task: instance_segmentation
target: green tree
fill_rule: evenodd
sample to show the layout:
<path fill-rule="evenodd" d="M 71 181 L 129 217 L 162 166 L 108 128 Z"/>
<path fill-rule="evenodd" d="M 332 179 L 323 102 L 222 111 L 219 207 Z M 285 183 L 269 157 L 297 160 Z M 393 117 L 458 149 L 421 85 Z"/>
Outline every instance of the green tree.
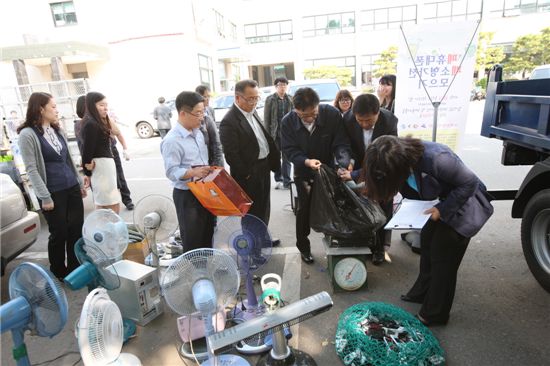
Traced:
<path fill-rule="evenodd" d="M 541 30 L 540 34 L 530 34 L 519 37 L 515 42 L 513 46 L 512 54 L 505 64 L 505 69 L 508 73 L 512 72 L 513 73 L 518 72 L 525 78 L 526 73 L 531 71 L 537 66 L 550 63 L 550 49 L 548 45 L 550 41 L 550 26 Z"/>
<path fill-rule="evenodd" d="M 483 77 L 486 71 L 491 68 L 494 64 L 498 64 L 504 60 L 505 56 L 504 52 L 502 48 L 497 46 L 489 46 L 492 40 L 495 32 L 481 32 L 479 37 L 476 54 L 476 69 L 478 72 L 478 78 Z"/>
<path fill-rule="evenodd" d="M 396 62 L 397 54 L 397 50 L 398 50 L 397 46 L 390 46 L 389 48 L 381 52 L 380 57 L 373 63 L 378 67 L 374 70 L 373 74 L 375 77 L 379 77 L 383 76 L 387 74 L 396 74 L 396 68 L 397 64 Z"/>
<path fill-rule="evenodd" d="M 345 86 L 351 85 L 352 75 L 353 72 L 351 68 L 347 68 L 334 66 L 317 66 L 319 67 L 306 68 L 303 72 L 306 79 L 336 79 L 340 85 Z"/>

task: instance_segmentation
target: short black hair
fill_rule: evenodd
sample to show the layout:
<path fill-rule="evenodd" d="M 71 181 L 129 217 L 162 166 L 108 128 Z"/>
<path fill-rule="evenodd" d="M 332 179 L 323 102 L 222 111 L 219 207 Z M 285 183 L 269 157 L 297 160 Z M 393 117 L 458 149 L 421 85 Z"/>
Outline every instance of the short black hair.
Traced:
<path fill-rule="evenodd" d="M 201 95 L 201 96 L 205 96 L 204 95 L 207 91 L 210 92 L 210 90 L 209 86 L 205 85 L 200 85 L 195 88 L 195 92 Z"/>
<path fill-rule="evenodd" d="M 249 87 L 253 88 L 258 87 L 258 83 L 254 80 L 250 79 L 244 79 L 246 80 L 242 80 L 236 83 L 235 88 L 235 93 L 244 93 L 245 89 L 248 87 Z"/>
<path fill-rule="evenodd" d="M 283 83 L 288 85 L 288 83 L 289 83 L 287 78 L 283 77 L 280 77 L 276 78 L 274 82 L 274 86 L 277 86 L 278 83 Z"/>
<path fill-rule="evenodd" d="M 354 102 L 352 106 L 352 110 L 354 115 L 370 115 L 377 114 L 380 109 L 380 103 L 378 99 L 375 95 L 371 94 L 362 94 L 355 98 Z"/>
<path fill-rule="evenodd" d="M 158 98 L 158 103 L 162 104 L 165 103 L 165 98 L 161 96 L 161 97 Z"/>
<path fill-rule="evenodd" d="M 318 95 L 314 89 L 307 87 L 303 87 L 296 90 L 296 91 L 293 97 L 293 104 L 296 109 L 300 110 L 304 110 L 308 108 L 315 107 L 321 102 Z"/>
<path fill-rule="evenodd" d="M 76 106 L 76 113 L 78 117 L 82 119 L 84 117 L 86 108 L 85 103 L 85 96 L 83 95 L 77 99 Z"/>
<path fill-rule="evenodd" d="M 204 98 L 199 94 L 195 92 L 189 91 L 184 91 L 179 93 L 175 101 L 176 108 L 178 113 L 185 109 L 191 110 L 199 103 L 203 102 Z"/>

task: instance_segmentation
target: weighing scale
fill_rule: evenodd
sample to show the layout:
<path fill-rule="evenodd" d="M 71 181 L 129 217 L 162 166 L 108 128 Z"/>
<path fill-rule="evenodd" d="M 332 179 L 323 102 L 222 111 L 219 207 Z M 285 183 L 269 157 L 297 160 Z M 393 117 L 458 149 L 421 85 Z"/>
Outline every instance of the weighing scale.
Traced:
<path fill-rule="evenodd" d="M 326 252 L 328 264 L 328 272 L 331 284 L 334 292 L 355 291 L 366 288 L 367 284 L 367 268 L 366 264 L 367 256 L 372 253 L 370 247 L 375 239 L 375 237 L 363 239 L 360 247 L 358 242 L 353 246 L 353 242 L 343 239 L 334 238 L 330 236 L 324 236 L 322 240 Z"/>

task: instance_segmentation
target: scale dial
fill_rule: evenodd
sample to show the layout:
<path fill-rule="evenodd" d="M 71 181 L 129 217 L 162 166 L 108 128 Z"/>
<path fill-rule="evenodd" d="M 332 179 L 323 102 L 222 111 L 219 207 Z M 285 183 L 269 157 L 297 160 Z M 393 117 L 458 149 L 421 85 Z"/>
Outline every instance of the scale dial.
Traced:
<path fill-rule="evenodd" d="M 367 270 L 364 262 L 354 257 L 346 257 L 337 262 L 334 267 L 334 279 L 337 285 L 343 289 L 343 290 L 352 291 L 359 289 L 364 285 L 367 279 Z"/>

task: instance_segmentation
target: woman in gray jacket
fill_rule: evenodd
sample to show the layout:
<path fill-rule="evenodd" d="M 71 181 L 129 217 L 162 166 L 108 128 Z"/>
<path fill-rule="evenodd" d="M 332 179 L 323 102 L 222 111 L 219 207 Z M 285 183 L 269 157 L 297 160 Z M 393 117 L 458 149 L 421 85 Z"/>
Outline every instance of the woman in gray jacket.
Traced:
<path fill-rule="evenodd" d="M 57 278 L 62 279 L 79 265 L 74 252 L 74 244 L 81 236 L 84 212 L 82 198 L 86 196 L 86 190 L 83 181 L 80 177 L 69 152 L 67 139 L 60 127 L 58 121 L 58 113 L 54 99 L 49 93 L 38 92 L 32 94 L 29 99 L 25 122 L 18 128 L 19 138 L 18 142 L 27 173 L 41 207 L 49 228 L 48 253 L 51 271 Z"/>

